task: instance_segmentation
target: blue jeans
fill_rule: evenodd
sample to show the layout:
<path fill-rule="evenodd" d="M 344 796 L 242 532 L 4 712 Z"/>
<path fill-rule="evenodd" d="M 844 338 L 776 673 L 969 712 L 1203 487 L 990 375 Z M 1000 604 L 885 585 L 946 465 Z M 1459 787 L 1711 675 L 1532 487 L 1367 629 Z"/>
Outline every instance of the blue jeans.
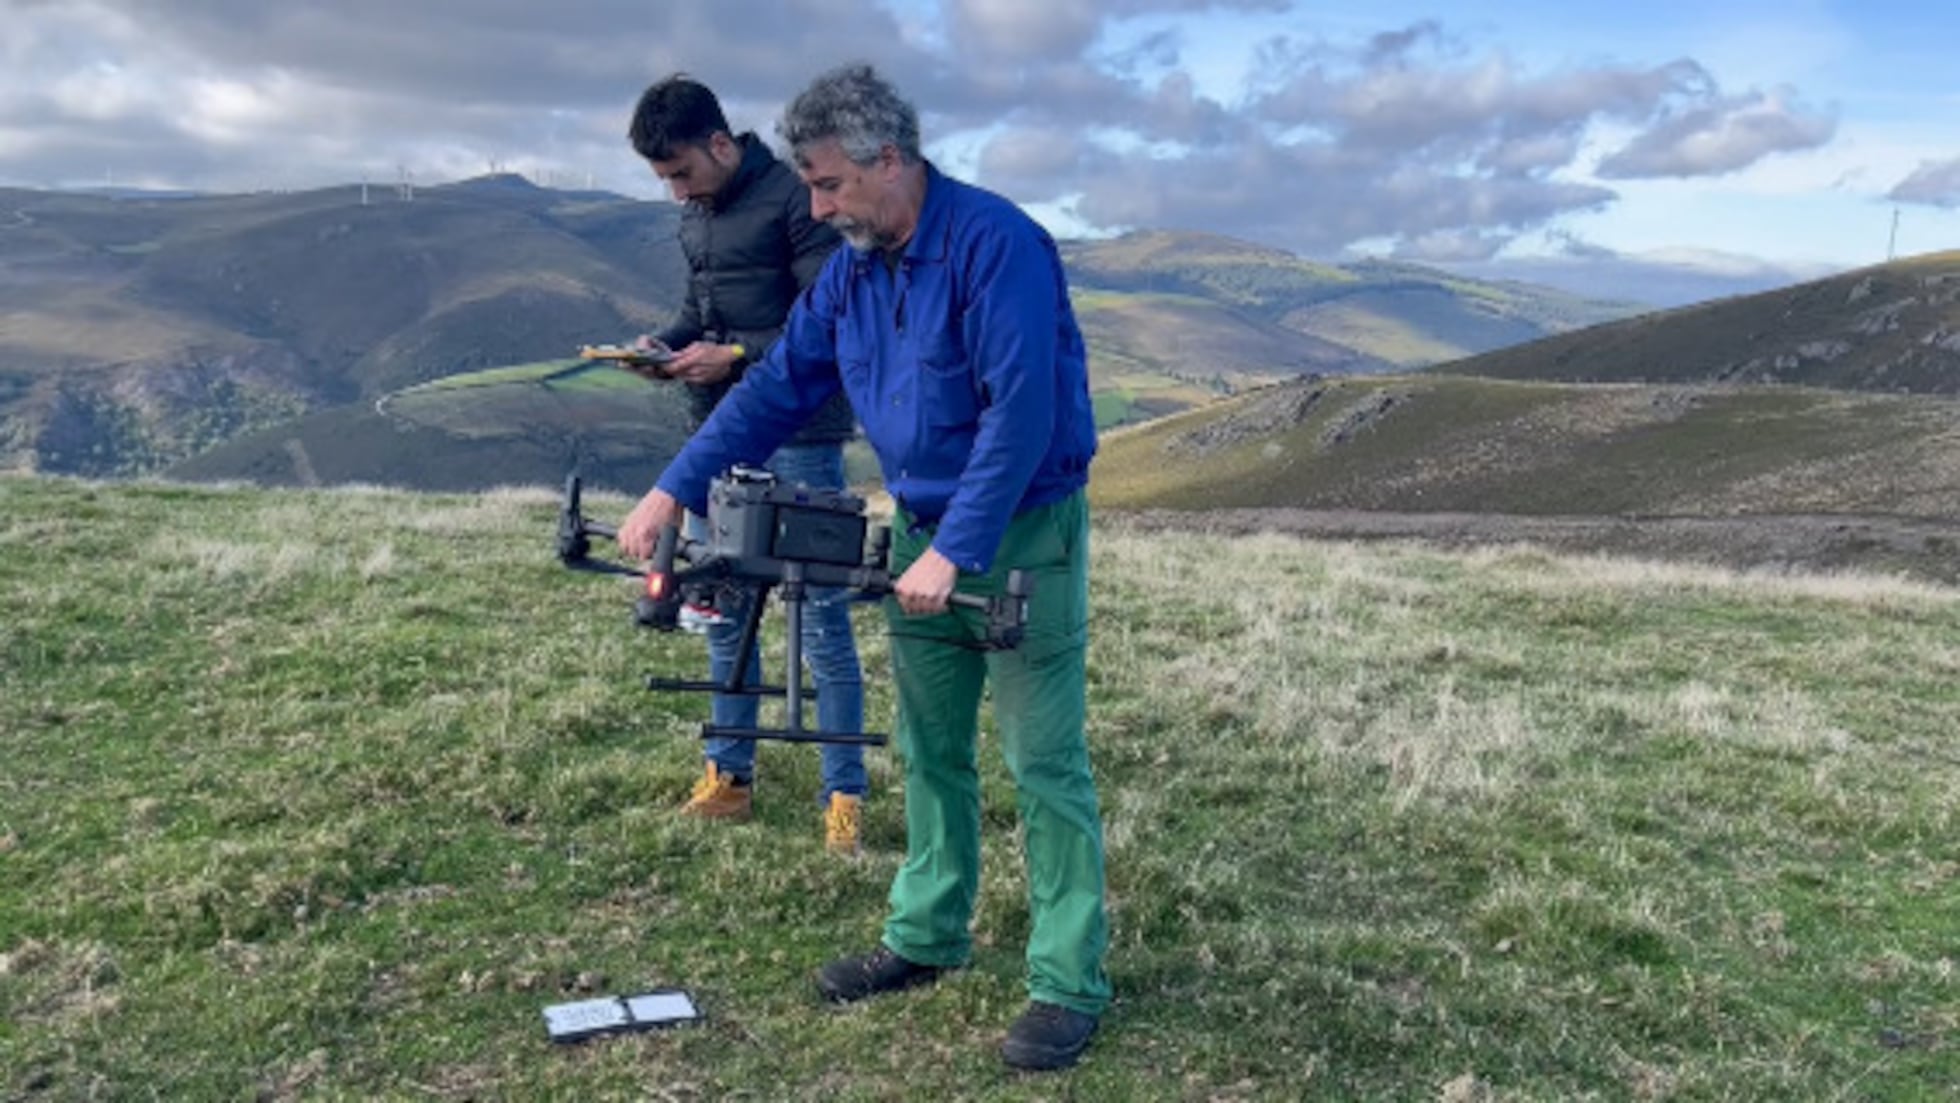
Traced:
<path fill-rule="evenodd" d="M 816 729 L 826 732 L 855 733 L 863 730 L 862 676 L 850 618 L 850 594 L 839 589 L 810 587 L 802 610 L 802 651 L 816 687 Z M 767 466 L 782 482 L 826 490 L 844 489 L 843 451 L 840 444 L 783 445 Z M 864 796 L 868 783 L 860 744 L 820 744 L 823 800 L 835 792 Z M 726 622 L 709 627 L 710 677 L 724 683 L 735 667 L 747 602 L 723 598 L 719 605 Z M 705 741 L 705 756 L 721 772 L 743 778 L 752 777 L 756 752 L 756 740 L 712 738 Z M 759 701 L 756 697 L 715 694 L 712 699 L 711 720 L 717 726 L 754 728 L 758 723 Z M 762 682 L 759 648 L 753 646 L 746 658 L 748 684 Z M 706 538 L 705 521 L 694 516 L 688 517 L 689 536 L 698 539 Z"/>

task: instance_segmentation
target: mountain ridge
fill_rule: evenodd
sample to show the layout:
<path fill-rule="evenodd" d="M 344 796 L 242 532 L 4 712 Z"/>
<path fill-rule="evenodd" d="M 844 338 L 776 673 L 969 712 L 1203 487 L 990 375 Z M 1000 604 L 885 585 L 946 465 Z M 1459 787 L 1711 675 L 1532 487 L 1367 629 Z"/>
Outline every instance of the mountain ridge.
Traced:
<path fill-rule="evenodd" d="M 414 190 L 412 201 L 378 184 L 238 196 L 108 197 L 0 188 L 0 466 L 90 476 L 155 472 L 225 442 L 306 414 L 359 404 L 444 376 L 565 356 L 586 341 L 620 339 L 656 326 L 678 303 L 684 267 L 674 237 L 678 208 L 599 193 L 560 191 L 504 174 Z M 1159 415 L 1282 377 L 1381 370 L 1429 360 L 1537 330 L 1439 331 L 1434 317 L 1478 314 L 1507 293 L 1432 272 L 1421 305 L 1391 288 L 1336 340 L 1285 314 L 1312 298 L 1308 285 L 1370 281 L 1278 250 L 1210 235 L 1157 231 L 1097 242 L 1064 242 L 1092 360 L 1099 415 L 1109 426 Z M 1146 279 L 1179 283 L 1177 296 L 1121 287 L 1142 257 Z"/>
<path fill-rule="evenodd" d="M 1182 511 L 1195 516 L 1222 509 L 1356 511 L 1388 513 L 1717 517 L 1816 514 L 1960 518 L 1960 402 L 1952 397 L 1729 383 L 1607 384 L 1489 378 L 1434 372 L 1290 382 L 1107 435 L 1091 476 L 1091 499 L 1105 509 Z"/>
<path fill-rule="evenodd" d="M 1960 249 L 1909 257 L 1779 289 L 1656 312 L 1554 336 L 1523 346 L 1496 350 L 1439 366 L 1442 371 L 1499 378 L 1610 382 L 1730 382 L 1824 386 L 1849 390 L 1960 395 Z"/>

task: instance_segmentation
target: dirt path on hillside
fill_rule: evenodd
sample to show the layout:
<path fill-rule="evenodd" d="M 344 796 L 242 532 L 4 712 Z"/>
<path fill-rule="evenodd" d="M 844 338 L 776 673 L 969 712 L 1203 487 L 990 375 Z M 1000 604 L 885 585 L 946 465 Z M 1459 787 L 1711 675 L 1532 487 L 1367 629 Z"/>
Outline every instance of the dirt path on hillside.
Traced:
<path fill-rule="evenodd" d="M 1551 516 L 1260 509 L 1227 509 L 1191 512 L 1158 510 L 1104 514 L 1105 518 L 1146 531 L 1173 530 L 1236 534 L 1275 532 L 1338 540 L 1409 540 L 1451 547 L 1529 544 L 1562 551 L 1717 564 L 1733 568 L 1814 571 L 1852 570 L 1898 574 L 1960 586 L 1960 520 L 1874 516 L 1781 515 L 1720 518 Z"/>

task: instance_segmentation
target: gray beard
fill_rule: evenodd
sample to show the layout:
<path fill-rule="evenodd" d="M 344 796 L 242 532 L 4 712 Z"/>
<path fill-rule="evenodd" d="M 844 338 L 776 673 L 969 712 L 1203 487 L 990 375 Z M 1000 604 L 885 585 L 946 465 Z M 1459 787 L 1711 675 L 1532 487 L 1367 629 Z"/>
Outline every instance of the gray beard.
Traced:
<path fill-rule="evenodd" d="M 856 220 L 839 217 L 828 220 L 828 224 L 851 246 L 861 251 L 868 252 L 886 247 L 890 243 L 888 235 L 879 234 L 864 224 Z"/>

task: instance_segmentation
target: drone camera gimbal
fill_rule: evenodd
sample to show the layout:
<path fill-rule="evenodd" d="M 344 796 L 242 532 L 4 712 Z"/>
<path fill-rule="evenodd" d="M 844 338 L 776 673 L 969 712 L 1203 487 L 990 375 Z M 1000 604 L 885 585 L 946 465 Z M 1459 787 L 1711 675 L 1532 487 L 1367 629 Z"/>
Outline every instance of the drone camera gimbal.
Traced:
<path fill-rule="evenodd" d="M 877 597 L 891 593 L 889 527 L 869 527 L 861 497 L 782 484 L 769 472 L 737 467 L 711 483 L 706 540 L 687 539 L 673 524 L 661 530 L 650 565 L 645 570 L 590 558 L 590 537 L 616 538 L 617 528 L 586 520 L 581 513 L 579 476 L 568 477 L 558 525 L 558 558 L 568 568 L 643 577 L 646 587 L 635 608 L 636 623 L 663 631 L 678 630 L 682 604 L 720 605 L 719 594 L 742 599 L 727 604 L 744 609 L 738 655 L 747 655 L 757 640 L 769 590 L 777 589 L 786 609 L 787 676 L 782 686 L 752 685 L 745 681 L 746 663 L 738 661 L 726 682 L 647 677 L 647 689 L 786 698 L 786 721 L 782 728 L 738 728 L 704 724 L 702 737 L 883 745 L 883 734 L 817 732 L 804 727 L 802 718 L 801 623 L 809 586 L 835 588 Z M 1003 593 L 991 597 L 954 592 L 949 603 L 984 613 L 986 650 L 1018 647 L 1025 631 L 1033 578 L 1017 569 L 1008 574 Z"/>

